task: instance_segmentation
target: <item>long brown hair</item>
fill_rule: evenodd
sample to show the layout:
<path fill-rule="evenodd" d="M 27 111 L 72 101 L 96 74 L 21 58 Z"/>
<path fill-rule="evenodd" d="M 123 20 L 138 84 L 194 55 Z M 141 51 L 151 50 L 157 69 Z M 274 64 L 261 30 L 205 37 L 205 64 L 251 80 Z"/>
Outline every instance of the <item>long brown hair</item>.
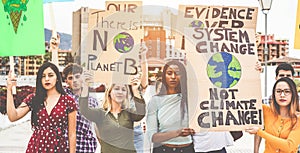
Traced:
<path fill-rule="evenodd" d="M 165 95 L 167 94 L 168 86 L 166 82 L 166 71 L 169 67 L 170 65 L 174 65 L 178 66 L 180 75 L 180 83 L 176 88 L 178 92 L 182 94 L 181 104 L 180 109 L 181 107 L 181 119 L 184 119 L 184 115 L 188 110 L 188 105 L 187 100 L 188 102 L 187 93 L 187 76 L 185 66 L 180 62 L 176 60 L 173 60 L 166 63 L 163 69 L 162 78 L 162 83 L 161 88 L 158 94 L 159 95 Z"/>
<path fill-rule="evenodd" d="M 275 97 L 276 87 L 279 82 L 286 82 L 288 85 L 291 91 L 291 95 L 292 95 L 290 104 L 288 105 L 289 113 L 289 118 L 290 118 L 292 122 L 291 123 L 290 129 L 291 129 L 296 125 L 297 121 L 297 119 L 296 112 L 299 111 L 299 98 L 295 83 L 294 82 L 292 79 L 285 77 L 284 77 L 277 80 L 273 87 L 272 96 L 273 101 L 271 104 L 271 109 L 277 117 L 280 113 L 280 107 L 278 103 L 276 98 Z"/>

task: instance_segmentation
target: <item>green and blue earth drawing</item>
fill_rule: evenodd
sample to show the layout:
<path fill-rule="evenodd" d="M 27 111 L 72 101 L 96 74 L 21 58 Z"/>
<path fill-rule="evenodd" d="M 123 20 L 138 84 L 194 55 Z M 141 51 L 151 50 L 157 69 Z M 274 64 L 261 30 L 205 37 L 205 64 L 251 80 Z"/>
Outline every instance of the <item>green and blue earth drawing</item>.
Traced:
<path fill-rule="evenodd" d="M 129 34 L 125 32 L 122 32 L 120 33 L 114 37 L 113 41 L 115 49 L 119 52 L 122 53 L 127 53 L 131 51 L 134 45 L 134 41 L 133 37 Z"/>
<path fill-rule="evenodd" d="M 216 53 L 209 59 L 207 67 L 207 74 L 211 82 L 216 86 L 222 88 L 230 88 L 236 85 L 240 79 L 241 77 L 241 66 L 237 58 L 231 54 L 224 52 L 218 52 L 220 53 Z"/>

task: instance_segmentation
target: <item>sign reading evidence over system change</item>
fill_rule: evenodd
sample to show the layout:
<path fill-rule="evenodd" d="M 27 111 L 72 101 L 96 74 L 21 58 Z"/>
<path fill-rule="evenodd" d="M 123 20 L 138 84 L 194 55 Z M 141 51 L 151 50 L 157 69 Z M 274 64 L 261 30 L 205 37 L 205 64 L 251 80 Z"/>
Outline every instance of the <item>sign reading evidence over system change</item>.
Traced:
<path fill-rule="evenodd" d="M 183 29 L 185 38 L 185 49 L 187 57 L 188 86 L 189 116 L 190 126 L 197 131 L 230 131 L 241 130 L 252 125 L 263 125 L 263 120 L 260 77 L 259 73 L 255 68 L 256 61 L 258 61 L 255 43 L 255 34 L 257 15 L 257 8 L 249 7 L 225 6 L 205 6 L 197 5 L 189 6 L 180 4 L 179 9 L 181 11 L 177 29 Z"/>

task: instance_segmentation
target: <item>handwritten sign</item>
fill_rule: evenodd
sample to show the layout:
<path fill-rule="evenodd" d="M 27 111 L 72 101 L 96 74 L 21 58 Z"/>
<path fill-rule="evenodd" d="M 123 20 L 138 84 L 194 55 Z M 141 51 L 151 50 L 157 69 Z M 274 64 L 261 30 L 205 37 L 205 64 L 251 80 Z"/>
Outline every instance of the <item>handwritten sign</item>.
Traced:
<path fill-rule="evenodd" d="M 106 1 L 106 10 L 98 12 L 92 19 L 97 19 L 97 23 L 95 27 L 91 28 L 85 40 L 85 48 L 86 54 L 82 55 L 84 65 L 86 69 L 93 72 L 95 77 L 95 82 L 108 83 L 127 83 L 131 75 L 136 75 L 138 71 L 139 61 L 139 52 L 140 44 L 143 34 L 143 29 L 141 23 L 142 12 L 141 8 L 142 2 L 138 1 L 133 2 L 127 1 L 124 2 Z"/>
<path fill-rule="evenodd" d="M 242 130 L 251 125 L 263 125 L 261 92 L 259 72 L 255 70 L 256 61 L 258 61 L 255 43 L 255 34 L 257 14 L 257 8 L 250 7 L 224 6 L 195 6 L 179 5 L 180 14 L 178 28 L 182 30 L 185 37 L 185 49 L 188 61 L 187 70 L 189 75 L 188 82 L 189 114 L 190 126 L 197 131 L 229 131 Z"/>

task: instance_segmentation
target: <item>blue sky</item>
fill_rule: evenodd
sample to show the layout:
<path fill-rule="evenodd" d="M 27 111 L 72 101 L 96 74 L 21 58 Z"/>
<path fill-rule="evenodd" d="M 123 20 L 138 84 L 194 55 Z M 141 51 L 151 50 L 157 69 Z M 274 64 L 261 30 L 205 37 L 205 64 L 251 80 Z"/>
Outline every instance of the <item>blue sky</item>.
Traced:
<path fill-rule="evenodd" d="M 274 0 L 270 11 L 268 15 L 268 34 L 275 34 L 275 38 L 282 39 L 289 39 L 290 43 L 290 56 L 300 58 L 300 50 L 293 50 L 295 25 L 297 6 L 298 0 L 290 0 L 286 1 L 278 0 Z M 104 9 L 105 1 L 103 0 L 76 0 L 73 2 L 65 2 L 53 3 L 51 4 L 53 9 L 54 14 L 55 24 L 57 31 L 72 34 L 72 12 L 78 10 L 81 6 L 98 9 Z M 158 5 L 171 7 L 177 10 L 178 4 L 186 4 L 209 5 L 215 5 L 238 6 L 252 6 L 259 7 L 259 10 L 257 22 L 257 31 L 264 34 L 265 24 L 265 20 L 264 15 L 261 11 L 259 4 L 257 0 L 143 0 L 143 5 Z M 50 8 L 50 4 L 44 4 L 45 27 L 51 29 L 51 19 L 49 13 Z"/>

